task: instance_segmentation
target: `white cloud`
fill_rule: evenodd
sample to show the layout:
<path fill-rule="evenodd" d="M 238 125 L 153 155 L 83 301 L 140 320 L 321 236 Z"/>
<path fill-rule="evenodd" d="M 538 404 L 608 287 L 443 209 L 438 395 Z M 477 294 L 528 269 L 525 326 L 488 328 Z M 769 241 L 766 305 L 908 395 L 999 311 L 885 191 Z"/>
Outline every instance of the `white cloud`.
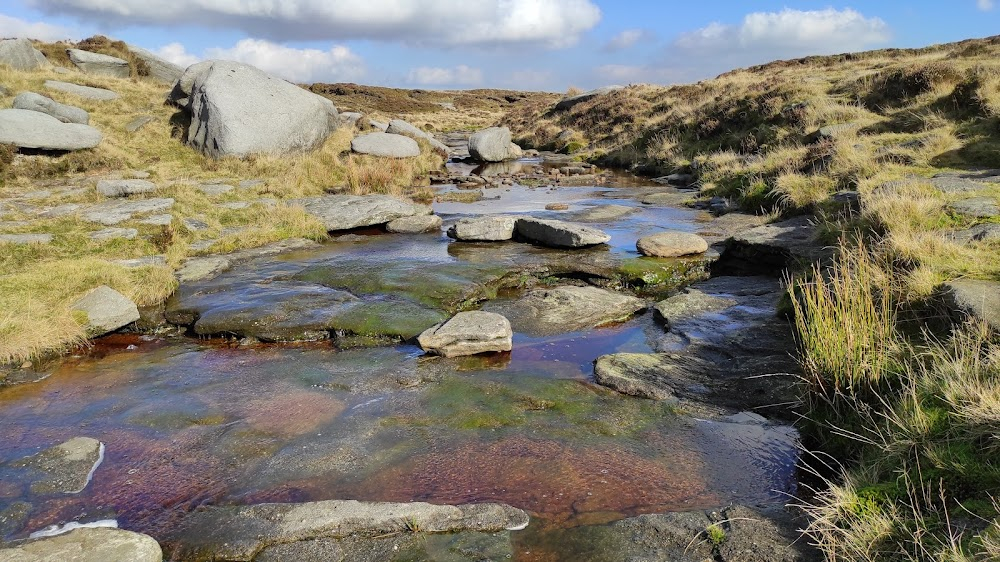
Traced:
<path fill-rule="evenodd" d="M 979 10 L 984 11 L 990 11 L 994 8 L 995 2 L 992 0 L 977 0 L 977 6 Z"/>
<path fill-rule="evenodd" d="M 599 84 L 606 85 L 614 83 L 621 84 L 654 83 L 661 84 L 678 82 L 682 77 L 674 69 L 645 65 L 630 65 L 610 64 L 597 67 L 592 71 Z"/>
<path fill-rule="evenodd" d="M 785 9 L 780 12 L 762 12 L 747 14 L 739 26 L 716 23 L 695 31 L 683 34 L 675 41 L 675 47 L 690 54 L 699 55 L 724 54 L 743 55 L 739 58 L 751 58 L 770 57 L 765 60 L 816 54 L 827 54 L 861 50 L 887 41 L 890 36 L 888 25 L 880 18 L 868 18 L 853 9 L 836 10 L 829 8 L 824 10 L 808 11 Z"/>
<path fill-rule="evenodd" d="M 605 44 L 603 49 L 608 52 L 616 52 L 630 48 L 641 41 L 652 39 L 654 34 L 649 31 L 641 29 L 630 29 L 622 31 Z"/>
<path fill-rule="evenodd" d="M 259 39 L 243 39 L 230 49 L 210 48 L 205 51 L 205 58 L 231 60 L 250 64 L 270 74 L 295 82 L 309 83 L 314 82 L 334 82 L 359 80 L 365 73 L 364 61 L 347 47 L 335 45 L 326 51 L 315 49 L 297 49 Z"/>
<path fill-rule="evenodd" d="M 160 25 L 166 24 L 239 29 L 251 35 L 276 40 L 323 40 L 369 39 L 443 45 L 535 44 L 558 48 L 575 44 L 583 33 L 593 28 L 601 18 L 601 10 L 590 0 L 367 0 L 360 2 L 317 0 L 177 0 L 168 1 L 130 0 L 29 0 L 33 6 L 51 14 L 72 15 L 107 26 Z"/>
<path fill-rule="evenodd" d="M 411 69 L 408 75 L 408 82 L 423 85 L 459 85 L 463 86 L 478 85 L 483 82 L 483 70 L 463 65 L 459 65 L 452 68 L 426 67 L 419 67 Z"/>
<path fill-rule="evenodd" d="M 154 50 L 155 54 L 183 68 L 185 68 L 200 61 L 200 57 L 188 53 L 183 45 L 175 42 L 164 46 Z"/>
<path fill-rule="evenodd" d="M 0 14 L 0 38 L 27 38 L 45 41 L 54 41 L 77 38 L 79 33 L 70 29 L 41 22 L 30 22 L 17 18 Z"/>

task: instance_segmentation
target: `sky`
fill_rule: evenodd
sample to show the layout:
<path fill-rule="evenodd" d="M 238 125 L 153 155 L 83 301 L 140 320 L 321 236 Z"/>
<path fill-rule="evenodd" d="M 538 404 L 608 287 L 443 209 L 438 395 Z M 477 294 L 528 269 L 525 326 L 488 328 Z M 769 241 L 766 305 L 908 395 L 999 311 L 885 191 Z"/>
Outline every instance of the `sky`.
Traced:
<path fill-rule="evenodd" d="M 205 59 L 229 59 L 248 63 L 297 83 L 340 82 L 431 89 L 503 88 L 560 92 L 572 87 L 585 89 L 614 84 L 646 83 L 667 84 L 694 82 L 736 68 L 782 59 L 892 47 L 916 47 L 1000 34 L 1000 0 L 923 0 L 838 3 L 786 0 L 782 2 L 614 0 L 3 0 L 0 4 L 0 37 L 26 37 L 46 40 L 81 39 L 98 33 L 145 48 L 183 66 Z"/>

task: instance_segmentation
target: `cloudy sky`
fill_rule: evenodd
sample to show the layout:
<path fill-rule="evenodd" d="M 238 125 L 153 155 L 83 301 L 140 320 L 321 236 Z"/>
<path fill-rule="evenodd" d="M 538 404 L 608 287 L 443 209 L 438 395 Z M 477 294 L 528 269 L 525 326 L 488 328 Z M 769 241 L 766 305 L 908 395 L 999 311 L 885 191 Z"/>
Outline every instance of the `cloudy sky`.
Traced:
<path fill-rule="evenodd" d="M 99 33 L 144 47 L 184 66 L 206 58 L 238 59 L 295 82 L 345 82 L 438 89 L 488 87 L 564 91 L 570 86 L 588 88 L 609 84 L 690 82 L 742 66 L 778 59 L 889 47 L 914 47 L 1000 33 L 1000 0 L 919 0 L 841 4 L 792 0 L 747 2 L 728 0 L 683 3 L 648 0 L 3 0 L 0 10 L 0 37 L 27 37 L 50 40 L 79 39 Z"/>

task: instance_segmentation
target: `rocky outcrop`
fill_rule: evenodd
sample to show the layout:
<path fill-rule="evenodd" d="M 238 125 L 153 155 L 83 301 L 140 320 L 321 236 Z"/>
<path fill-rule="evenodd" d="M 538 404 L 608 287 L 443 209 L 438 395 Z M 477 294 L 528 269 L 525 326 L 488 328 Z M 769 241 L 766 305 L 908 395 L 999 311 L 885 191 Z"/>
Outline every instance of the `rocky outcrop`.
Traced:
<path fill-rule="evenodd" d="M 81 312 L 86 315 L 86 327 L 88 334 L 92 337 L 102 335 L 116 330 L 139 320 L 140 316 L 136 304 L 126 297 L 108 286 L 104 285 L 95 289 L 77 301 L 71 306 L 71 310 Z"/>
<path fill-rule="evenodd" d="M 962 279 L 945 283 L 940 289 L 946 304 L 958 319 L 963 320 L 968 317 L 984 322 L 994 330 L 1000 332 L 1000 282 L 981 280 Z"/>
<path fill-rule="evenodd" d="M 436 139 L 430 134 L 403 120 L 395 119 L 390 121 L 385 129 L 386 133 L 402 135 L 417 139 L 422 139 L 426 141 L 437 151 L 446 157 L 450 152 L 450 148 Z"/>
<path fill-rule="evenodd" d="M 21 148 L 68 151 L 92 148 L 98 145 L 103 138 L 101 132 L 91 126 L 75 123 L 65 123 L 54 117 L 41 112 L 21 109 L 0 110 L 0 143 L 12 144 Z"/>
<path fill-rule="evenodd" d="M 18 39 L 8 39 L 0 40 L 0 66 L 8 66 L 15 70 L 29 71 L 38 69 L 50 65 L 45 57 L 39 50 L 35 49 L 31 41 L 25 38 Z"/>
<path fill-rule="evenodd" d="M 512 330 L 509 321 L 500 314 L 478 311 L 470 311 L 459 313 L 447 321 L 429 328 L 418 337 L 418 342 L 422 349 L 429 353 L 449 357 L 472 355 L 489 352 L 503 352 L 512 350 Z"/>
<path fill-rule="evenodd" d="M 20 109 L 39 112 L 49 115 L 64 123 L 76 123 L 85 125 L 89 124 L 89 114 L 83 109 L 59 103 L 45 96 L 31 92 L 24 92 L 15 97 L 12 107 L 15 109 Z"/>
<path fill-rule="evenodd" d="M 358 136 L 351 141 L 351 148 L 353 152 L 375 156 L 394 158 L 405 158 L 420 156 L 420 148 L 416 141 L 406 136 L 387 133 L 375 132 Z"/>
<path fill-rule="evenodd" d="M 516 228 L 517 234 L 528 240 L 542 245 L 559 248 L 580 248 L 605 243 L 610 240 L 610 236 L 601 230 L 593 228 L 557 220 L 550 220 L 530 218 L 518 218 Z"/>
<path fill-rule="evenodd" d="M 0 562 L 47 562 L 62 561 L 85 562 L 162 562 L 163 558 L 162 550 L 156 540 L 146 535 L 112 528 L 79 528 L 57 536 L 19 542 L 0 550 Z"/>
<path fill-rule="evenodd" d="M 291 204 L 302 206 L 307 212 L 322 221 L 327 230 L 336 231 L 383 224 L 405 217 L 431 214 L 431 208 L 408 201 L 389 196 L 379 195 L 358 196 L 352 195 L 329 195 L 292 200 Z"/>
<path fill-rule="evenodd" d="M 708 244 L 706 240 L 696 234 L 677 231 L 667 231 L 644 237 L 639 239 L 636 244 L 637 250 L 645 256 L 658 257 L 677 257 L 703 253 L 708 250 Z"/>
<path fill-rule="evenodd" d="M 132 179 L 124 180 L 100 180 L 97 184 L 97 192 L 106 197 L 126 197 L 133 195 L 151 193 L 156 190 L 156 186 L 151 182 L 146 180 Z"/>
<path fill-rule="evenodd" d="M 520 158 L 522 154 L 521 149 L 511 142 L 511 133 L 507 127 L 490 127 L 474 133 L 469 140 L 469 152 L 472 157 L 482 162 L 500 162 Z"/>
<path fill-rule="evenodd" d="M 76 49 L 67 49 L 67 53 L 71 61 L 83 72 L 87 74 L 120 78 L 127 78 L 132 74 L 128 62 L 119 58 L 102 54 Z"/>
<path fill-rule="evenodd" d="M 576 331 L 625 320 L 646 307 L 646 302 L 640 299 L 616 293 L 595 287 L 561 286 L 555 288 L 533 290 L 517 301 L 510 303 L 493 302 L 487 305 L 486 309 L 500 313 L 509 319 L 517 331 L 535 335 L 545 335 Z"/>
<path fill-rule="evenodd" d="M 58 445 L 51 447 L 31 456 L 9 463 L 12 468 L 25 470 L 27 478 L 30 482 L 30 489 L 33 494 L 43 495 L 60 494 L 75 494 L 83 491 L 89 483 L 94 472 L 102 462 L 104 455 L 104 445 L 96 439 L 85 437 L 76 437 Z"/>
<path fill-rule="evenodd" d="M 252 66 L 236 62 L 212 60 L 196 64 L 188 68 L 175 85 L 169 99 L 186 111 L 190 121 L 186 142 L 211 157 L 244 156 L 255 154 L 289 154 L 312 150 L 321 144 L 332 130 L 331 117 L 336 111 L 331 101 L 267 74 Z"/>
<path fill-rule="evenodd" d="M 324 501 L 300 504 L 265 504 L 241 507 L 213 507 L 190 514 L 179 531 L 169 541 L 179 544 L 173 559 L 251 561 L 270 546 L 326 539 L 344 539 L 352 536 L 377 537 L 403 533 L 445 533 L 465 531 L 497 532 L 524 529 L 529 523 L 528 514 L 518 509 L 500 504 L 470 504 L 458 506 L 435 505 L 421 502 L 403 503 L 370 503 L 349 500 L 345 501 Z"/>
<path fill-rule="evenodd" d="M 120 98 L 119 94 L 107 89 L 90 87 L 66 82 L 51 80 L 46 80 L 43 85 L 48 89 L 59 91 L 87 99 L 99 101 L 108 101 L 115 100 Z"/>
<path fill-rule="evenodd" d="M 554 106 L 555 111 L 565 111 L 580 103 L 593 99 L 599 96 L 607 94 L 624 88 L 624 86 L 616 85 L 611 85 L 592 90 L 584 93 L 565 97 Z"/>
<path fill-rule="evenodd" d="M 461 219 L 449 228 L 447 232 L 448 236 L 460 241 L 503 241 L 512 239 L 518 219 L 514 216 L 498 215 L 500 216 L 487 216 Z"/>
<path fill-rule="evenodd" d="M 146 65 L 148 69 L 148 76 L 163 83 L 172 84 L 179 80 L 184 71 L 181 67 L 166 60 L 145 49 L 128 44 L 127 48 L 135 57 L 143 61 Z"/>

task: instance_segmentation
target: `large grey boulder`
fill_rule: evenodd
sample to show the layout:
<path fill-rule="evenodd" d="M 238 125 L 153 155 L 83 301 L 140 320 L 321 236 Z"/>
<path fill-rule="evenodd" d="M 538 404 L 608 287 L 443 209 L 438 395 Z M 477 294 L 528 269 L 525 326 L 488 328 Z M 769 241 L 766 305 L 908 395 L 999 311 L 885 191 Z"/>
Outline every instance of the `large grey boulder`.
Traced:
<path fill-rule="evenodd" d="M 39 50 L 35 49 L 31 41 L 25 38 L 11 39 L 0 40 L 0 66 L 8 66 L 13 69 L 25 71 L 38 69 L 46 66 L 49 64 L 46 58 Z"/>
<path fill-rule="evenodd" d="M 331 111 L 336 111 L 331 101 L 268 74 L 252 66 L 235 62 L 214 60 L 195 64 L 188 68 L 175 85 L 170 99 L 182 106 L 191 118 L 187 142 L 205 154 L 215 158 L 261 154 L 281 155 L 309 151 L 321 145 L 331 131 Z"/>
<path fill-rule="evenodd" d="M 427 206 L 415 204 L 409 201 L 389 196 L 379 195 L 358 196 L 352 195 L 330 195 L 290 200 L 291 204 L 302 206 L 307 212 L 322 221 L 327 230 L 336 231 L 383 224 L 405 217 L 430 214 L 431 210 Z"/>
<path fill-rule="evenodd" d="M 126 297 L 108 286 L 104 285 L 95 289 L 77 301 L 71 306 L 71 310 L 86 313 L 86 327 L 89 336 L 93 337 L 105 334 L 113 331 L 139 320 L 140 316 L 136 304 Z"/>
<path fill-rule="evenodd" d="M 506 127 L 491 127 L 476 132 L 469 138 L 469 151 L 471 156 L 477 160 L 484 162 L 499 162 L 516 159 L 521 156 L 521 149 L 511 142 L 511 131 Z"/>
<path fill-rule="evenodd" d="M 948 282 L 942 286 L 941 291 L 948 306 L 958 317 L 968 316 L 980 321 L 984 322 L 994 330 L 1000 331 L 1000 282 L 993 281 L 964 279 Z"/>
<path fill-rule="evenodd" d="M 22 109 L 0 110 L 0 143 L 12 144 L 21 148 L 27 148 L 49 150 L 76 150 L 92 148 L 98 145 L 103 137 L 102 133 L 91 126 L 75 123 L 63 123 L 58 119 L 44 113 Z"/>
<path fill-rule="evenodd" d="M 400 158 L 416 157 L 420 155 L 420 148 L 416 141 L 406 136 L 387 133 L 375 132 L 355 137 L 351 143 L 351 150 L 357 153 L 383 157 Z"/>
<path fill-rule="evenodd" d="M 432 135 L 401 119 L 393 119 L 388 124 L 385 130 L 386 133 L 402 135 L 417 139 L 424 139 L 437 151 L 443 155 L 447 156 L 450 152 L 450 148 L 436 139 Z"/>
<path fill-rule="evenodd" d="M 156 187 L 153 183 L 147 180 L 133 179 L 125 179 L 123 180 L 101 180 L 97 182 L 97 192 L 104 196 L 118 198 L 133 195 L 151 193 L 155 191 Z"/>
<path fill-rule="evenodd" d="M 618 85 L 611 85 L 592 90 L 584 93 L 565 97 L 555 105 L 555 111 L 564 111 L 569 109 L 578 104 L 618 90 L 624 89 L 624 86 Z"/>
<path fill-rule="evenodd" d="M 269 546 L 325 539 L 344 539 L 350 537 L 377 537 L 395 534 L 424 533 L 448 533 L 466 531 L 495 532 L 524 529 L 529 524 L 529 517 L 524 511 L 502 504 L 435 505 L 421 502 L 399 503 L 375 503 L 350 500 L 333 500 L 299 504 L 263 504 L 251 506 L 212 507 L 189 514 L 179 530 L 169 540 L 180 547 L 174 553 L 175 559 L 247 561 L 253 560 Z"/>
<path fill-rule="evenodd" d="M 503 241 L 512 239 L 519 218 L 513 216 L 498 215 L 500 216 L 487 216 L 461 219 L 449 228 L 446 235 L 460 241 Z"/>
<path fill-rule="evenodd" d="M 706 240 L 696 234 L 678 231 L 666 231 L 640 238 L 636 244 L 637 250 L 645 256 L 660 257 L 676 257 L 703 253 L 708 250 L 708 244 Z"/>
<path fill-rule="evenodd" d="M 484 308 L 504 315 L 518 332 L 534 335 L 548 335 L 582 330 L 626 320 L 637 312 L 646 308 L 646 302 L 641 299 L 590 286 L 562 286 L 553 288 L 533 290 L 517 301 L 510 303 L 498 301 L 489 304 Z"/>
<path fill-rule="evenodd" d="M 48 89 L 59 91 L 87 99 L 99 101 L 112 101 L 120 98 L 119 94 L 107 89 L 90 87 L 66 82 L 51 80 L 46 80 L 43 85 Z"/>
<path fill-rule="evenodd" d="M 98 440 L 87 437 L 77 437 L 49 448 L 28 457 L 11 462 L 11 468 L 27 470 L 31 493 L 40 495 L 61 494 L 75 494 L 83 491 L 89 483 L 95 471 L 104 459 L 104 445 Z"/>
<path fill-rule="evenodd" d="M 605 243 L 610 240 L 610 236 L 604 232 L 598 229 L 557 220 L 550 220 L 530 218 L 522 218 L 517 221 L 516 230 L 519 235 L 529 240 L 546 246 L 564 248 L 580 248 Z"/>
<path fill-rule="evenodd" d="M 87 74 L 120 78 L 128 78 L 131 74 L 130 68 L 128 62 L 122 59 L 111 56 L 78 49 L 67 49 L 67 53 L 71 61 L 83 72 Z"/>
<path fill-rule="evenodd" d="M 145 49 L 131 45 L 127 45 L 128 50 L 137 58 L 145 62 L 149 70 L 148 76 L 154 79 L 165 83 L 172 84 L 176 82 L 184 72 L 183 68 L 164 59 Z"/>
<path fill-rule="evenodd" d="M 13 544 L 7 548 L 0 549 L 0 562 L 50 562 L 61 561 L 84 562 L 162 562 L 163 558 L 162 550 L 156 540 L 149 536 L 119 529 L 98 527 L 96 528 L 79 528 L 57 536 L 30 540 Z"/>
<path fill-rule="evenodd" d="M 447 321 L 436 325 L 423 332 L 418 338 L 418 343 L 426 352 L 447 357 L 463 356 L 489 352 L 503 352 L 512 350 L 512 330 L 509 321 L 500 314 L 480 311 L 468 311 L 459 313 Z"/>
<path fill-rule="evenodd" d="M 89 124 L 89 114 L 83 109 L 59 103 L 45 96 L 32 92 L 23 92 L 15 97 L 12 107 L 15 109 L 21 109 L 39 112 L 52 116 L 64 123 L 76 123 L 85 125 Z"/>

